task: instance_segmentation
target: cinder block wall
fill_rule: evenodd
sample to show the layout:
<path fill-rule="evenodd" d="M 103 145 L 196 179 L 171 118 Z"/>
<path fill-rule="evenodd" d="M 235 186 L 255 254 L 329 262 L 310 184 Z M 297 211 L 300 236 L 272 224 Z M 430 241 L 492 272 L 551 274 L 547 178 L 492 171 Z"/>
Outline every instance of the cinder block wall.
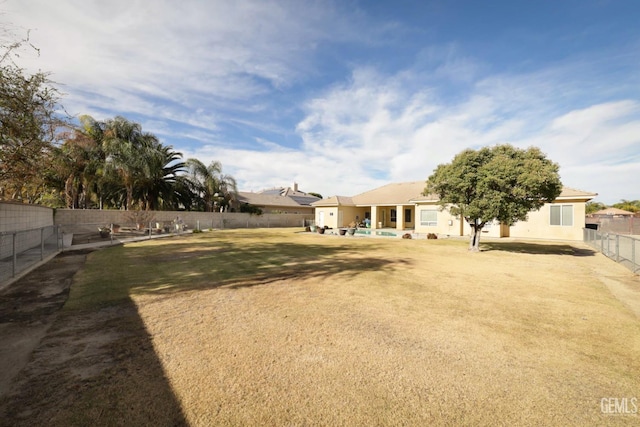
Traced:
<path fill-rule="evenodd" d="M 0 202 L 0 232 L 9 232 L 39 228 L 54 225 L 53 214 L 53 209 L 36 205 L 30 204 Z"/>
<path fill-rule="evenodd" d="M 53 209 L 36 205 L 17 203 L 0 202 L 0 259 L 12 256 L 14 248 L 19 253 L 28 249 L 39 246 L 43 237 L 48 240 L 53 234 Z M 44 227 L 50 227 L 43 231 L 38 230 Z M 26 230 L 35 230 L 27 233 Z"/>
<path fill-rule="evenodd" d="M 150 221 L 153 227 L 157 223 L 171 222 L 179 218 L 189 229 L 195 229 L 199 223 L 200 229 L 218 228 L 250 228 L 273 227 L 302 227 L 304 220 L 313 221 L 313 214 L 275 214 L 251 215 L 247 213 L 215 213 L 176 211 L 132 211 L 110 210 L 88 210 L 56 209 L 54 220 L 56 225 L 60 225 L 64 233 L 73 233 L 82 230 L 96 230 L 100 227 L 116 223 L 122 227 L 134 227 L 138 221 L 147 225 Z"/>

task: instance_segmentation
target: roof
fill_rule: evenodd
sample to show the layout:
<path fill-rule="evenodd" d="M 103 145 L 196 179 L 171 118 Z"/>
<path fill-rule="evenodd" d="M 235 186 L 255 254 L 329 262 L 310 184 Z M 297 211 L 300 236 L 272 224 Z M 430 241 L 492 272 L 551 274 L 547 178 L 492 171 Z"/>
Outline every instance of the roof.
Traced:
<path fill-rule="evenodd" d="M 595 212 L 591 215 L 598 216 L 632 216 L 635 214 L 632 212 L 612 207 Z"/>
<path fill-rule="evenodd" d="M 351 197 L 341 196 L 332 196 L 325 199 L 321 199 L 311 203 L 311 206 L 316 207 L 320 207 L 343 206 L 355 206 Z"/>
<path fill-rule="evenodd" d="M 439 201 L 436 194 L 422 195 L 426 185 L 426 181 L 413 181 L 411 182 L 391 183 L 357 195 L 352 197 L 340 196 L 334 196 L 311 203 L 311 206 L 318 207 L 344 206 L 397 205 Z M 563 187 L 562 191 L 557 199 L 575 199 L 590 200 L 598 194 L 592 193 L 567 187 Z"/>
<path fill-rule="evenodd" d="M 291 198 L 279 195 L 248 192 L 238 192 L 237 200 L 241 203 L 248 203 L 252 205 L 259 206 L 293 207 L 298 207 L 303 206 Z"/>
<path fill-rule="evenodd" d="M 585 199 L 589 200 L 597 196 L 598 194 L 572 188 L 568 187 L 563 187 L 561 193 L 557 198 L 572 198 Z"/>
<path fill-rule="evenodd" d="M 278 187 L 259 191 L 255 193 L 251 192 L 241 192 L 245 198 L 250 199 L 255 201 L 245 201 L 245 202 L 256 205 L 270 205 L 285 206 L 310 206 L 312 203 L 321 199 L 317 197 L 301 191 L 297 190 L 297 184 L 295 184 L 295 188 L 285 187 Z M 290 199 L 295 203 L 291 205 L 291 201 L 285 201 L 279 197 Z M 263 198 L 260 196 L 266 196 Z"/>
<path fill-rule="evenodd" d="M 317 197 L 301 191 L 297 190 L 297 184 L 293 183 L 295 188 L 285 187 L 280 187 L 262 190 L 258 192 L 238 192 L 238 201 L 241 203 L 246 203 L 257 206 L 284 207 L 311 207 L 312 203 L 321 199 Z"/>
<path fill-rule="evenodd" d="M 316 207 L 345 206 L 393 205 L 408 204 L 417 197 L 421 197 L 425 187 L 425 181 L 415 181 L 411 182 L 392 183 L 364 192 L 352 197 L 342 196 L 334 196 L 314 202 L 310 205 Z"/>
<path fill-rule="evenodd" d="M 391 183 L 360 194 L 353 197 L 353 200 L 356 205 L 379 205 L 384 204 L 395 205 L 408 203 L 417 197 L 421 197 L 426 185 L 426 181 L 412 181 L 414 182 Z"/>

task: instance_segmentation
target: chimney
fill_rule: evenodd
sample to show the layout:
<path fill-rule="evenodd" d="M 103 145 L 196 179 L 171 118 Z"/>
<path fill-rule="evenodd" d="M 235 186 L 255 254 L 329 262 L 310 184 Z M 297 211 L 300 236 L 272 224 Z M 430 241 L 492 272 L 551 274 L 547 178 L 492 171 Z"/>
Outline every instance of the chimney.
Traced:
<path fill-rule="evenodd" d="M 293 184 L 293 190 L 294 192 L 298 192 L 298 185 L 295 181 Z"/>

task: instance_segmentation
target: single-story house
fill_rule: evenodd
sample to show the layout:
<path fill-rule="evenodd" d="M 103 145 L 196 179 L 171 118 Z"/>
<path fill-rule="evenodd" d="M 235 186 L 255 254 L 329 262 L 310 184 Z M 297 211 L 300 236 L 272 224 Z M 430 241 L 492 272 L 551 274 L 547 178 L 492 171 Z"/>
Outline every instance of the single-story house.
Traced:
<path fill-rule="evenodd" d="M 237 201 L 240 205 L 247 204 L 258 207 L 265 213 L 275 213 L 306 214 L 313 215 L 314 209 L 310 204 L 321 199 L 317 197 L 301 191 L 298 188 L 298 184 L 294 182 L 293 187 L 281 187 L 263 190 L 256 192 L 238 192 Z"/>
<path fill-rule="evenodd" d="M 458 236 L 470 235 L 471 229 L 465 220 L 453 215 L 446 209 L 441 209 L 436 196 L 422 196 L 426 181 L 392 183 L 351 197 L 335 196 L 319 200 L 311 204 L 315 209 L 315 225 L 333 228 L 347 227 L 352 222 L 360 223 L 366 219 L 372 229 L 391 228 L 400 231 L 406 230 L 424 234 L 433 233 L 441 235 Z M 507 226 L 496 222 L 487 224 L 483 230 L 484 235 L 495 237 L 539 238 L 546 239 L 582 240 L 585 223 L 585 203 L 598 195 L 596 194 L 564 187 L 559 197 L 551 203 L 547 203 L 539 210 L 530 213 L 527 221 L 521 221 L 512 226 Z"/>
<path fill-rule="evenodd" d="M 627 211 L 622 209 L 611 207 L 610 207 L 597 211 L 589 215 L 589 216 L 597 218 L 599 217 L 614 218 L 618 218 L 631 217 L 635 215 L 634 212 Z"/>

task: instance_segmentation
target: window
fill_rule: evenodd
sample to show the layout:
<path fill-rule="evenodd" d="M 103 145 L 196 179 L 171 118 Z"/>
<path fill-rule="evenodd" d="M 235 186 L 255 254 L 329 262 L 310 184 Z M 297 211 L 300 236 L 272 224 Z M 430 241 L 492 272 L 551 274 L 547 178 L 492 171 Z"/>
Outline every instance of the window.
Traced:
<path fill-rule="evenodd" d="M 397 220 L 397 213 L 396 209 L 391 209 L 390 220 L 392 222 L 396 222 Z"/>
<path fill-rule="evenodd" d="M 573 205 L 555 205 L 550 207 L 550 225 L 567 226 L 573 226 Z"/>
<path fill-rule="evenodd" d="M 405 219 L 405 223 L 411 223 L 412 219 L 411 218 L 412 210 L 410 209 L 405 209 L 404 214 Z"/>
<path fill-rule="evenodd" d="M 435 210 L 422 210 L 420 213 L 420 219 L 421 225 L 426 226 L 437 226 L 437 213 L 439 213 Z"/>

